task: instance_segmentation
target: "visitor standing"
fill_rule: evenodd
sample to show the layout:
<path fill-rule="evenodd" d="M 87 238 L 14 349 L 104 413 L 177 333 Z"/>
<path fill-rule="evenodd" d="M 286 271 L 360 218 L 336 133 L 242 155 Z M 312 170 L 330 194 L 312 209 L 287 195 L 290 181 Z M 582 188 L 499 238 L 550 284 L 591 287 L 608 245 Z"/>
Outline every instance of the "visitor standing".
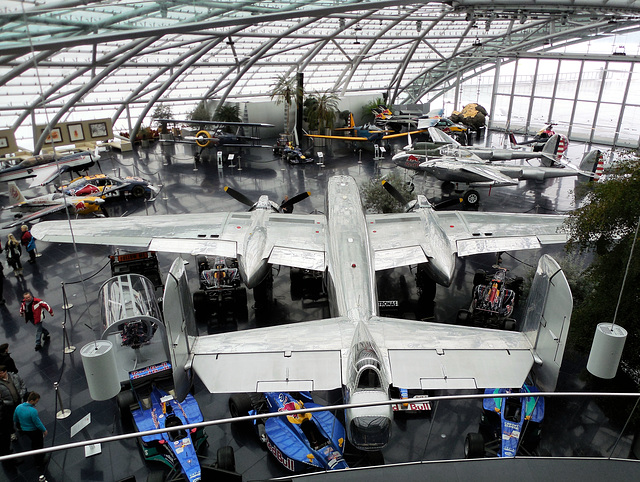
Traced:
<path fill-rule="evenodd" d="M 36 341 L 35 350 L 38 351 L 43 347 L 41 346 L 43 335 L 45 342 L 49 340 L 49 331 L 43 326 L 44 316 L 43 309 L 49 312 L 52 317 L 54 314 L 52 308 L 43 300 L 33 297 L 32 293 L 26 290 L 20 309 L 20 315 L 25 317 L 25 323 L 32 322 L 36 327 Z"/>
<path fill-rule="evenodd" d="M 28 261 L 30 263 L 35 263 L 36 253 L 36 249 L 35 238 L 31 234 L 27 225 L 22 225 L 21 228 L 22 232 L 21 241 L 22 245 L 25 246 L 30 258 Z"/>
<path fill-rule="evenodd" d="M 31 392 L 28 397 L 27 401 L 17 406 L 14 413 L 13 418 L 16 428 L 29 438 L 31 442 L 31 450 L 36 450 L 44 447 L 44 438 L 48 432 L 41 421 L 36 408 L 36 405 L 40 399 L 40 395 L 35 392 Z M 34 456 L 35 460 L 36 466 L 40 472 L 44 472 L 45 458 L 44 454 L 38 454 Z"/>
<path fill-rule="evenodd" d="M 14 275 L 17 277 L 21 275 L 23 270 L 20 258 L 22 249 L 20 244 L 13 234 L 9 234 L 8 239 L 5 246 L 6 256 L 7 261 L 9 265 L 14 271 Z"/>

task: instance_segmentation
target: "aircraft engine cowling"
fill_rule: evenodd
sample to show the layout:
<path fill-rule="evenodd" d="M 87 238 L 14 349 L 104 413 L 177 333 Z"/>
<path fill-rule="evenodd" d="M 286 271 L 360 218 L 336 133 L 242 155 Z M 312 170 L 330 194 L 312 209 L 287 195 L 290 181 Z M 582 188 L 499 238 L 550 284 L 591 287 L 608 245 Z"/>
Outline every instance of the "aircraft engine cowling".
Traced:
<path fill-rule="evenodd" d="M 521 179 L 524 180 L 534 180 L 541 181 L 545 179 L 545 172 L 541 170 L 531 169 L 526 169 L 526 168 L 522 170 L 522 175 Z"/>
<path fill-rule="evenodd" d="M 388 444 L 391 434 L 391 424 L 393 413 L 392 409 L 390 405 L 383 405 L 379 406 L 352 408 L 346 408 L 345 413 L 346 426 L 348 439 L 357 449 L 368 451 L 374 451 L 382 449 Z M 350 397 L 349 403 L 362 403 L 389 400 L 387 393 L 381 390 L 365 390 L 352 393 Z"/>

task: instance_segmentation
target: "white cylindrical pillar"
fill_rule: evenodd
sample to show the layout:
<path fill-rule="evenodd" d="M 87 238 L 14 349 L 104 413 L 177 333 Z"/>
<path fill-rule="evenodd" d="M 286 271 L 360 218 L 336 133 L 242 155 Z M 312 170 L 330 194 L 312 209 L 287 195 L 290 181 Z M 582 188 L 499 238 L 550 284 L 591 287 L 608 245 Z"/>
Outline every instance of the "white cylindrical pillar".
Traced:
<path fill-rule="evenodd" d="M 615 377 L 626 340 L 627 335 L 627 331 L 620 326 L 609 323 L 601 323 L 597 325 L 591 350 L 587 365 L 587 370 L 595 376 L 606 379 L 610 379 Z"/>
<path fill-rule="evenodd" d="M 88 384 L 90 394 L 93 400 L 99 401 L 106 400 L 115 396 L 120 392 L 121 387 L 118 378 L 115 351 L 111 342 L 107 340 L 99 340 L 87 344 L 80 350 L 84 369 Z"/>

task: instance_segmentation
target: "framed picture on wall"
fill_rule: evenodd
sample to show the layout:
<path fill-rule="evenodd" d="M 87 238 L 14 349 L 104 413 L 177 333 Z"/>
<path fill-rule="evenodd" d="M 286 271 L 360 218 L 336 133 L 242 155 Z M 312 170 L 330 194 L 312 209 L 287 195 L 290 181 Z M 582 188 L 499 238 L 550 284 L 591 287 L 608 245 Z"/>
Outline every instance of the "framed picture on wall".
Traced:
<path fill-rule="evenodd" d="M 108 135 L 107 127 L 105 122 L 101 122 L 97 123 L 89 124 L 91 136 L 92 138 L 105 137 Z"/>
<path fill-rule="evenodd" d="M 4 137 L 0 137 L 0 149 L 9 147 L 8 146 L 8 139 Z"/>
<path fill-rule="evenodd" d="M 69 138 L 71 142 L 82 141 L 84 140 L 84 136 L 82 124 L 70 124 L 66 127 L 68 128 Z"/>
<path fill-rule="evenodd" d="M 51 130 L 51 131 L 47 137 L 45 142 L 48 143 L 54 142 L 52 143 L 62 142 L 62 135 L 60 127 L 56 127 Z"/>

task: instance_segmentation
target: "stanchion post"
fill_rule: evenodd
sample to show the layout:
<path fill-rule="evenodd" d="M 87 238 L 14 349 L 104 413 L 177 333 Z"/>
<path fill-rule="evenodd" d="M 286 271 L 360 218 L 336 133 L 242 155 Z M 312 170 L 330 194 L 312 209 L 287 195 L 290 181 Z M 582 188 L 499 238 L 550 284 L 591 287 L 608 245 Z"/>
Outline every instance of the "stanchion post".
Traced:
<path fill-rule="evenodd" d="M 62 322 L 63 333 L 64 353 L 67 354 L 73 353 L 76 349 L 76 347 L 72 345 L 71 345 L 66 328 L 66 321 Z"/>
<path fill-rule="evenodd" d="M 61 397 L 58 390 L 58 386 L 59 386 L 58 382 L 54 382 L 54 388 L 60 409 L 56 414 L 56 419 L 60 420 L 63 419 L 67 418 L 71 414 L 71 410 L 67 409 L 64 408 L 63 405 Z"/>
<path fill-rule="evenodd" d="M 68 303 L 64 282 L 61 282 L 62 288 L 63 298 L 63 302 L 62 309 L 67 310 L 68 310 L 73 307 L 73 304 Z"/>

